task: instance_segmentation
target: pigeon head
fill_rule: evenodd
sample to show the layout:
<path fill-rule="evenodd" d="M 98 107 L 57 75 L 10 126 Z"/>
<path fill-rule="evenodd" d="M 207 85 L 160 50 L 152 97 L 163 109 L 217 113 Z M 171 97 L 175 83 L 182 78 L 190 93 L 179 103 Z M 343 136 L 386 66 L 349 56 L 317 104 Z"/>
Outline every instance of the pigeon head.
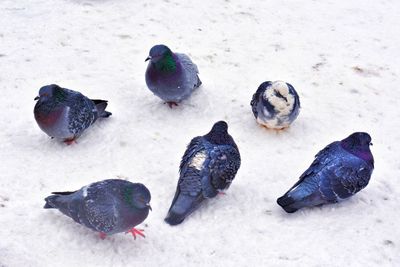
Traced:
<path fill-rule="evenodd" d="M 151 198 L 151 195 L 149 191 L 144 185 L 139 183 L 135 183 L 135 184 L 127 186 L 123 191 L 124 195 L 124 199 L 125 203 L 134 208 L 139 209 L 149 209 L 151 210 L 150 202 Z"/>
<path fill-rule="evenodd" d="M 343 147 L 345 147 L 351 149 L 355 149 L 370 148 L 368 147 L 372 144 L 371 142 L 371 138 L 369 134 L 364 132 L 355 132 L 346 138 L 341 141 Z"/>
<path fill-rule="evenodd" d="M 174 58 L 173 53 L 167 46 L 163 45 L 154 45 L 150 50 L 149 55 L 146 59 L 145 61 L 151 60 L 150 61 L 150 63 L 155 65 L 156 69 L 166 72 L 175 71 L 176 69 L 176 62 Z"/>
<path fill-rule="evenodd" d="M 55 95 L 60 95 L 58 94 L 62 93 L 62 88 L 55 84 L 50 84 L 52 85 L 47 85 L 40 88 L 39 91 L 39 96 L 38 96 L 33 100 L 45 100 L 51 98 Z"/>
<path fill-rule="evenodd" d="M 159 61 L 168 56 L 172 56 L 172 52 L 167 46 L 163 45 L 154 45 L 150 50 L 149 55 L 146 59 L 145 61 L 151 60 L 150 61 L 154 63 L 155 63 Z"/>
<path fill-rule="evenodd" d="M 224 121 L 218 121 L 218 122 L 214 124 L 211 130 L 212 131 L 222 133 L 227 133 L 228 128 L 228 124 Z"/>
<path fill-rule="evenodd" d="M 228 134 L 228 124 L 224 121 L 220 121 L 216 123 L 215 123 L 212 128 L 210 132 L 204 136 L 205 139 L 214 144 L 221 145 L 227 144 L 228 145 L 234 145 L 236 146 L 234 142 L 232 137 Z"/>
<path fill-rule="evenodd" d="M 342 140 L 341 141 L 341 145 L 344 149 L 350 153 L 359 157 L 372 164 L 373 165 L 374 160 L 371 152 L 369 147 L 372 145 L 371 140 L 371 138 L 369 134 L 364 132 L 355 132 L 346 138 Z"/>

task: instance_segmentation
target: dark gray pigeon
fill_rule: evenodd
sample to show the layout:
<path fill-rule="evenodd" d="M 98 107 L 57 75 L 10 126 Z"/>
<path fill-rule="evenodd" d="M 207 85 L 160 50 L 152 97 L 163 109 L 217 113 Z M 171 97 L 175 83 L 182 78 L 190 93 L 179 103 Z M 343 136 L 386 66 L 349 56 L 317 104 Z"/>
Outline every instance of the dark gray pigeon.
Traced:
<path fill-rule="evenodd" d="M 130 232 L 136 239 L 136 233 L 144 237 L 143 231 L 133 228 L 137 225 L 143 222 L 147 217 L 150 209 L 151 211 L 150 202 L 151 196 L 149 191 L 143 184 L 131 182 L 119 179 L 109 179 L 102 181 L 93 183 L 83 187 L 79 190 L 71 192 L 53 192 L 52 195 L 45 199 L 46 203 L 44 207 L 46 209 L 55 208 L 74 220 L 74 221 L 100 233 L 100 237 L 103 238 L 107 235 L 123 232 Z"/>
<path fill-rule="evenodd" d="M 105 111 L 107 104 L 107 100 L 92 100 L 83 95 L 79 92 L 59 87 L 58 85 L 52 84 L 39 89 L 39 96 L 34 99 L 38 100 L 35 106 L 34 111 L 35 118 L 40 128 L 49 136 L 55 138 L 60 139 L 69 144 L 73 142 L 91 125 L 99 118 L 109 117 L 112 113 Z"/>
<path fill-rule="evenodd" d="M 190 214 L 198 208 L 205 199 L 215 197 L 218 193 L 228 189 L 232 182 L 240 166 L 241 160 L 238 148 L 232 137 L 228 133 L 228 127 L 227 123 L 223 121 L 215 123 L 210 132 L 203 136 L 195 137 L 188 146 L 180 164 L 180 175 L 175 195 L 165 221 L 171 225 L 175 225 L 179 224 Z"/>
<path fill-rule="evenodd" d="M 152 47 L 146 60 L 149 61 L 145 76 L 147 86 L 152 92 L 163 100 L 167 102 L 170 107 L 177 106 L 180 101 L 189 97 L 193 91 L 201 85 L 201 82 L 198 76 L 198 68 L 187 55 L 179 53 L 173 53 L 166 45 L 157 45 Z"/>
<path fill-rule="evenodd" d="M 374 168 L 374 159 L 370 150 L 371 138 L 368 133 L 361 132 L 357 132 L 340 141 L 337 141 L 330 144 L 318 153 L 310 167 L 302 174 L 298 182 L 293 186 L 282 197 L 278 198 L 277 202 L 287 213 L 292 213 L 304 207 L 310 207 L 330 203 L 334 203 L 352 196 L 367 186 Z"/>

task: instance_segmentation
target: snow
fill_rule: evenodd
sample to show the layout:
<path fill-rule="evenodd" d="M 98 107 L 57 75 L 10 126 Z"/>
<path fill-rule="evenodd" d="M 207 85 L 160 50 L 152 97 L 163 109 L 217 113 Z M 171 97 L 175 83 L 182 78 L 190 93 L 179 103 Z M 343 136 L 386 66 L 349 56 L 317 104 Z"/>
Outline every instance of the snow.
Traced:
<path fill-rule="evenodd" d="M 161 1 L 95 0 L 1 0 L 0 5 L 0 80 L 2 109 L 0 155 L 0 266 L 302 266 L 400 266 L 399 187 L 400 164 L 398 158 L 400 136 L 399 81 L 399 0 L 366 1 L 248 0 Z M 326 145 L 356 131 L 367 131 L 371 134 L 376 165 L 370 184 L 354 197 L 341 203 L 287 214 L 276 204 L 276 200 L 293 184 L 312 161 L 315 154 Z M 130 235 L 118 234 L 102 240 L 96 234 L 56 211 L 43 209 L 44 199 L 52 191 L 73 190 L 96 181 L 117 177 L 143 183 L 151 190 L 153 211 L 141 226 L 146 232 L 146 238 L 133 239 Z M 175 192 L 180 159 L 192 137 L 208 133 L 213 123 L 222 119 L 229 123 L 229 131 L 239 146 L 242 158 L 241 168 L 226 195 L 211 200 L 179 226 L 172 227 L 163 222 Z M 41 86 L 52 83 L 79 91 L 90 97 L 107 99 L 113 116 L 98 122 L 71 146 L 49 139 L 37 126 L 33 116 L 34 98 Z M 171 109 L 146 88 L 144 75 L 149 48 L 160 43 L 166 44 L 174 51 L 187 53 L 198 66 L 203 86 L 177 108 Z M 249 103 L 259 84 L 268 80 L 281 80 L 291 83 L 299 94 L 302 108 L 299 116 L 289 129 L 282 131 L 267 130 L 259 126 L 253 117 Z"/>

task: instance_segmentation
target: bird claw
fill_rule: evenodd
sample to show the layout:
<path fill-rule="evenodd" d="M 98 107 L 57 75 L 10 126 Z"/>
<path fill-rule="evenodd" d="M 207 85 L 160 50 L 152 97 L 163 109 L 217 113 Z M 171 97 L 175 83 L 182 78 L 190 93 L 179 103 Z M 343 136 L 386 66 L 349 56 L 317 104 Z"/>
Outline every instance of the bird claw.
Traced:
<path fill-rule="evenodd" d="M 136 240 L 136 235 L 139 235 L 143 237 L 144 238 L 145 238 L 144 231 L 143 229 L 137 229 L 133 228 L 129 230 L 126 233 L 126 234 L 131 233 L 135 240 Z"/>
<path fill-rule="evenodd" d="M 70 145 L 76 143 L 77 143 L 75 139 L 68 139 L 64 140 L 64 143 L 68 145 Z"/>
<path fill-rule="evenodd" d="M 106 233 L 102 232 L 100 232 L 99 235 L 100 239 L 104 240 L 107 236 Z"/>
<path fill-rule="evenodd" d="M 179 103 L 173 102 L 167 102 L 168 106 L 172 109 L 175 105 L 177 108 L 178 104 Z"/>

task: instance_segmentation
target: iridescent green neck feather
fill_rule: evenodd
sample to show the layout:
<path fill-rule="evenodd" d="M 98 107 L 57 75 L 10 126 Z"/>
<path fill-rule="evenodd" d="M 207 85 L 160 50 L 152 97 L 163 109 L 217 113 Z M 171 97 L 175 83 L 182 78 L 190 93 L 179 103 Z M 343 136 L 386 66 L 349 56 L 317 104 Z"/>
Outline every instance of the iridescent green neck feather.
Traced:
<path fill-rule="evenodd" d="M 132 208 L 136 208 L 134 204 L 133 203 L 133 197 L 132 199 L 133 192 L 133 188 L 129 187 L 125 187 L 123 190 L 123 198 L 126 204 L 127 204 Z"/>
<path fill-rule="evenodd" d="M 173 57 L 172 53 L 168 53 L 163 56 L 163 58 L 158 61 L 154 63 L 156 69 L 166 73 L 174 72 L 176 70 L 177 66 L 174 58 Z"/>
<path fill-rule="evenodd" d="M 62 88 L 58 89 L 58 88 L 54 90 L 53 95 L 54 99 L 58 102 L 63 102 L 67 97 L 67 92 L 61 89 Z"/>

